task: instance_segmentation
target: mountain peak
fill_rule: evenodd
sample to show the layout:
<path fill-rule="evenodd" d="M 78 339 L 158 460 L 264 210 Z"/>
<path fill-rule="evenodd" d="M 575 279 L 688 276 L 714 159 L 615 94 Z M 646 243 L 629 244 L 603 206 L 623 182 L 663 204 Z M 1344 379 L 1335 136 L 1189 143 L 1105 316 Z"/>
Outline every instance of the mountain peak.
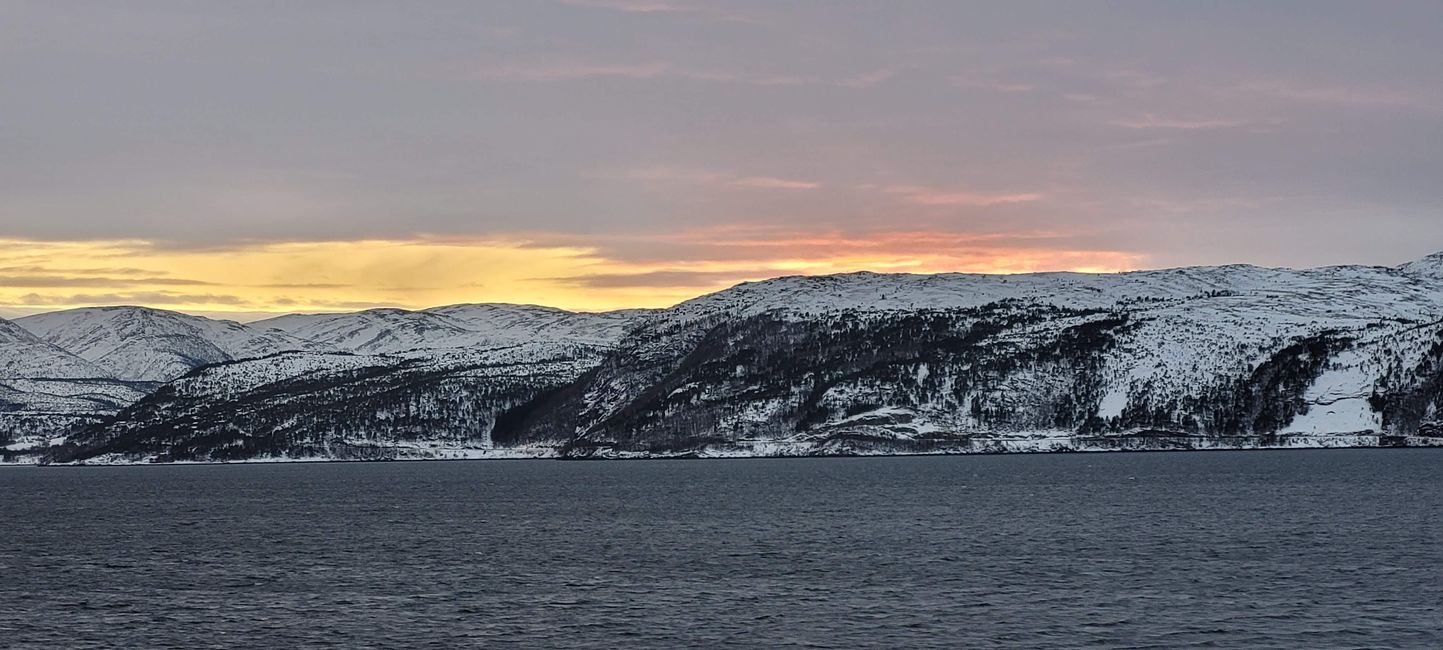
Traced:
<path fill-rule="evenodd" d="M 43 340 L 16 323 L 0 318 L 0 378 L 104 378 L 107 373 L 87 361 Z"/>
<path fill-rule="evenodd" d="M 1443 279 L 1443 252 L 1439 252 L 1427 256 L 1415 261 L 1400 266 L 1399 269 L 1406 273 L 1426 277 Z"/>
<path fill-rule="evenodd" d="M 399 354 L 424 349 L 484 348 L 536 340 L 572 341 L 603 345 L 613 344 L 643 311 L 629 311 L 594 314 L 573 312 L 551 307 L 497 303 L 447 305 L 421 310 L 382 308 L 349 313 L 313 314 L 291 314 L 253 323 L 255 327 L 272 329 L 337 350 L 367 354 Z"/>
<path fill-rule="evenodd" d="M 200 365 L 270 354 L 281 351 L 311 349 L 313 345 L 281 333 L 265 332 L 231 321 L 217 320 L 166 310 L 135 306 L 87 307 L 34 315 L 18 319 L 16 323 L 44 341 L 57 346 L 107 371 L 117 379 L 136 381 L 168 381 Z"/>

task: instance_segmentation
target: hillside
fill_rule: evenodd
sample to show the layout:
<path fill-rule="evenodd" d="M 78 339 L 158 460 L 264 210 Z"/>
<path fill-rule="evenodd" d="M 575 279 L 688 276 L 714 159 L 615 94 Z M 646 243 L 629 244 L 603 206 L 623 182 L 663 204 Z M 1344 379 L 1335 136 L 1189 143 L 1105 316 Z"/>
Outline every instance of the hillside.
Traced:
<path fill-rule="evenodd" d="M 315 344 L 280 332 L 268 331 L 231 321 L 216 320 L 153 308 L 124 306 L 75 309 L 23 317 L 14 322 L 46 341 L 92 363 L 112 378 L 129 381 L 169 381 L 194 368 L 213 363 L 268 355 L 284 351 L 317 349 Z"/>
<path fill-rule="evenodd" d="M 571 457 L 724 456 L 1443 444 L 1438 415 L 1443 402 L 1443 255 L 1395 267 L 1329 267 L 1302 271 L 1234 265 L 1107 274 L 1048 273 L 1009 276 L 856 274 L 784 278 L 742 285 L 654 312 L 581 315 L 534 307 L 484 305 L 286 317 L 251 326 L 284 333 L 331 352 L 280 355 L 198 368 L 116 415 L 77 433 L 53 460 L 227 460 L 275 457 L 353 458 L 548 455 Z"/>

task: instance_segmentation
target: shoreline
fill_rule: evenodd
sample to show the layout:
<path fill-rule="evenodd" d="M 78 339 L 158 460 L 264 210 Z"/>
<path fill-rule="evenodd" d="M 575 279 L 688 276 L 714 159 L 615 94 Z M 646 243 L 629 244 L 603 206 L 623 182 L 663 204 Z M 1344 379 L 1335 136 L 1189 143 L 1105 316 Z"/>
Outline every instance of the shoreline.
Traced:
<path fill-rule="evenodd" d="M 637 455 L 630 454 L 571 457 L 556 455 L 521 456 L 500 454 L 489 456 L 427 458 L 411 456 L 388 458 L 360 458 L 354 459 L 317 457 L 295 458 L 279 458 L 273 457 L 224 461 L 194 461 L 190 460 L 159 462 L 142 461 L 120 462 L 80 462 L 55 464 L 0 462 L 0 468 L 72 468 L 270 465 L 348 463 L 389 463 L 533 461 L 577 462 L 639 461 L 694 461 L 775 460 L 821 458 L 849 458 L 864 459 L 902 457 L 1011 456 L 1089 454 L 1298 451 L 1443 449 L 1443 438 L 1428 444 L 1398 445 L 1286 445 L 1218 446 L 1189 448 L 1167 447 L 1104 448 L 1100 447 L 1041 450 L 997 450 L 875 453 L 815 452 L 810 453 L 730 454 L 707 455 L 692 452 L 675 454 Z"/>

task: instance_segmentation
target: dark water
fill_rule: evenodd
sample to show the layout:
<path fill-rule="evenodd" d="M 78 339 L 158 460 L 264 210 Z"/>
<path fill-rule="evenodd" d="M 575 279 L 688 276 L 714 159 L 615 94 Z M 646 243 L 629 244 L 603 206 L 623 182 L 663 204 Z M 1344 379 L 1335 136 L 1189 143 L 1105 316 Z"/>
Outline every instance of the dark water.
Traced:
<path fill-rule="evenodd" d="M 484 462 L 0 469 L 0 647 L 788 647 L 1443 647 L 1443 450 L 1341 451 L 1047 455 L 919 458 L 616 462 Z"/>

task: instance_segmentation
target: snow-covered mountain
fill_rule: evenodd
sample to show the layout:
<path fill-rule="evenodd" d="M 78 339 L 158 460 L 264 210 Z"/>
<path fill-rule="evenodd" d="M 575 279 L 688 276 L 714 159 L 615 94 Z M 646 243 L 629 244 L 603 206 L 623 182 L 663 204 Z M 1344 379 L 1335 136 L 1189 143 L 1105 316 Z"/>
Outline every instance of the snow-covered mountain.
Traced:
<path fill-rule="evenodd" d="M 1438 253 L 1404 265 L 1400 267 L 1400 270 L 1411 275 L 1432 279 L 1443 279 L 1443 253 Z"/>
<path fill-rule="evenodd" d="M 115 413 L 122 407 L 143 398 L 151 387 L 113 380 L 106 371 L 85 360 L 41 339 L 13 322 L 0 319 L 0 460 L 14 456 L 23 450 L 42 448 L 56 435 L 63 435 L 78 425 L 96 422 Z"/>
<path fill-rule="evenodd" d="M 608 346 L 616 344 L 626 332 L 640 320 L 657 311 L 637 309 L 595 313 L 585 312 L 572 312 L 549 307 L 528 305 L 488 304 L 460 304 L 426 309 L 428 313 L 443 315 L 463 322 L 484 336 L 493 344 L 518 343 L 542 340 Z"/>
<path fill-rule="evenodd" d="M 351 313 L 295 314 L 254 322 L 251 326 L 310 341 L 332 349 L 362 354 L 387 354 L 427 348 L 450 348 L 467 346 L 477 338 L 476 332 L 465 324 L 447 316 L 418 311 L 386 308 Z"/>
<path fill-rule="evenodd" d="M 1006 276 L 854 274 L 782 278 L 742 285 L 654 312 L 577 314 L 530 306 L 479 305 L 279 317 L 250 327 L 305 340 L 324 352 L 291 353 L 207 366 L 174 381 L 112 418 L 85 428 L 52 454 L 55 460 L 194 460 L 281 457 L 434 457 L 530 455 L 622 457 L 1324 446 L 1440 445 L 1443 437 L 1443 254 L 1393 268 L 1352 266 L 1299 270 L 1228 266 L 1107 274 L 1050 273 Z"/>
<path fill-rule="evenodd" d="M 485 349 L 452 349 L 443 354 L 417 354 L 409 356 L 295 353 L 209 366 L 164 386 L 154 395 L 121 412 L 118 417 L 79 435 L 55 453 L 61 459 L 234 460 L 262 457 L 369 459 L 403 456 L 418 458 L 457 458 L 497 455 L 489 434 L 510 411 L 571 384 L 601 360 L 603 349 L 545 342 Z M 547 449 L 530 452 L 515 450 L 520 455 L 544 455 Z"/>
<path fill-rule="evenodd" d="M 614 455 L 1016 450 L 1164 445 L 1373 444 L 1383 436 L 1412 436 L 1436 419 L 1439 401 L 1435 355 L 1443 311 L 1443 287 L 1432 259 L 1398 267 L 1333 267 L 1301 271 L 1240 266 L 1178 269 L 1104 275 L 1056 273 L 1004 276 L 949 274 L 926 276 L 861 274 L 783 278 L 740 286 L 682 304 L 647 322 L 594 374 L 571 403 L 554 405 L 575 413 L 568 453 Z M 1414 411 L 1407 418 L 1387 404 L 1393 398 Z"/>
<path fill-rule="evenodd" d="M 169 381 L 197 367 L 218 362 L 269 355 L 284 351 L 313 350 L 319 348 L 316 344 L 276 331 L 270 331 L 225 320 L 217 320 L 146 307 L 122 306 L 71 309 L 19 318 L 16 323 L 48 342 L 94 364 L 104 376 L 127 381 Z"/>
<path fill-rule="evenodd" d="M 587 359 L 593 366 L 641 311 L 588 314 L 534 306 L 502 305 L 454 305 L 423 311 L 380 309 L 344 314 L 290 315 L 247 325 L 140 307 L 83 308 L 26 317 L 18 320 L 31 332 L 11 324 L 12 353 L 0 339 L 0 362 L 87 379 L 109 390 L 100 402 L 74 385 L 39 384 L 28 371 L 15 374 L 31 380 L 0 388 L 0 403 L 7 403 L 16 414 L 44 410 L 56 417 L 17 419 L 10 428 L 17 433 L 0 441 L 13 445 L 67 436 L 75 424 L 109 416 L 146 396 L 154 387 L 205 366 L 218 366 L 211 376 L 237 378 L 237 368 L 275 382 L 303 377 L 333 377 L 362 362 L 373 368 L 390 367 L 415 375 L 418 367 L 439 368 L 479 353 L 504 355 L 503 347 Z M 249 382 L 211 384 L 217 397 L 240 395 Z M 255 359 L 254 364 L 229 364 L 243 359 Z"/>
<path fill-rule="evenodd" d="M 801 315 L 853 310 L 876 312 L 902 310 L 973 308 L 1008 300 L 1080 309 L 1105 308 L 1141 301 L 1180 300 L 1227 293 L 1235 306 L 1255 308 L 1260 316 L 1278 312 L 1327 313 L 1330 307 L 1324 298 L 1335 294 L 1388 314 L 1413 315 L 1433 313 L 1443 296 L 1443 288 L 1430 280 L 1443 270 L 1443 254 L 1394 268 L 1357 266 L 1326 267 L 1306 270 L 1276 269 L 1242 265 L 1184 268 L 1105 274 L 1060 272 L 1006 275 L 948 273 L 931 275 L 856 273 L 822 276 L 794 276 L 744 284 L 688 301 L 663 312 L 663 318 L 678 322 L 719 314 L 735 317 L 772 312 Z"/>
<path fill-rule="evenodd" d="M 88 361 L 42 339 L 14 322 L 0 319 L 0 379 L 27 378 L 41 378 L 64 379 L 109 377 L 108 373 Z"/>
<path fill-rule="evenodd" d="M 613 344 L 633 321 L 646 312 L 638 310 L 603 313 L 581 313 L 528 305 L 461 304 L 416 311 L 397 309 L 374 309 L 351 313 L 305 314 L 288 315 L 252 323 L 252 327 L 281 332 L 331 349 L 363 354 L 394 354 L 417 350 L 434 350 L 505 345 L 536 341 L 565 341 L 605 346 Z"/>

